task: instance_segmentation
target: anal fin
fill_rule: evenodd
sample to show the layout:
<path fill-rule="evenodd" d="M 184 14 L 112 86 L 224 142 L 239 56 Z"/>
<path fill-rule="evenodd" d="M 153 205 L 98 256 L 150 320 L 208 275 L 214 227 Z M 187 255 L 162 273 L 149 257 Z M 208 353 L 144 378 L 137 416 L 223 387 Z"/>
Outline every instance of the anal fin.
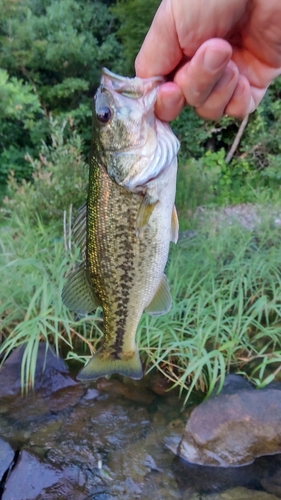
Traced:
<path fill-rule="evenodd" d="M 159 285 L 154 297 L 149 305 L 145 309 L 146 313 L 152 316 L 160 316 L 165 314 L 171 310 L 172 304 L 172 299 L 167 278 L 164 274 Z"/>
<path fill-rule="evenodd" d="M 68 278 L 62 292 L 62 298 L 64 305 L 70 309 L 78 314 L 83 315 L 87 314 L 93 311 L 100 306 L 100 302 L 96 296 L 88 279 L 86 271 L 84 264 L 80 264 L 77 268 Z"/>

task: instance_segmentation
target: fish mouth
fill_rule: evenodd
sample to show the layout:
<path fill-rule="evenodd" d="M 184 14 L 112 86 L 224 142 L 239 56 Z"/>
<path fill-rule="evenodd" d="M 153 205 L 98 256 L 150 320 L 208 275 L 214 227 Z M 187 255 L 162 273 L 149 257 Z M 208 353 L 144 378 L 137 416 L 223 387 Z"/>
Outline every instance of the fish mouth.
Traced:
<path fill-rule="evenodd" d="M 106 68 L 102 69 L 101 85 L 109 91 L 119 93 L 127 97 L 134 99 L 138 99 L 144 96 L 160 85 L 165 82 L 165 78 L 161 76 L 157 76 L 143 79 L 138 77 L 131 78 L 127 77 L 121 76 L 112 72 Z"/>

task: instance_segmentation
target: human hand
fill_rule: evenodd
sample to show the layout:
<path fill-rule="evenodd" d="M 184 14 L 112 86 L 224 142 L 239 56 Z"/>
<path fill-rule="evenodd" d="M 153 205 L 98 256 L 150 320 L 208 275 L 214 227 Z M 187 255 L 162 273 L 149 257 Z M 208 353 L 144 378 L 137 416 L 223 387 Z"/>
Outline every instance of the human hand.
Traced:
<path fill-rule="evenodd" d="M 268 86 L 281 72 L 281 0 L 275 0 L 203 0 L 163 0 L 157 12 L 136 60 L 136 75 L 144 78 L 159 75 L 165 76 L 170 75 L 170 80 L 163 84 L 158 91 L 156 106 L 156 113 L 160 119 L 167 121 L 174 119 L 186 103 L 194 107 L 199 116 L 209 119 L 218 119 L 224 114 L 240 118 L 254 111 L 266 92 Z"/>

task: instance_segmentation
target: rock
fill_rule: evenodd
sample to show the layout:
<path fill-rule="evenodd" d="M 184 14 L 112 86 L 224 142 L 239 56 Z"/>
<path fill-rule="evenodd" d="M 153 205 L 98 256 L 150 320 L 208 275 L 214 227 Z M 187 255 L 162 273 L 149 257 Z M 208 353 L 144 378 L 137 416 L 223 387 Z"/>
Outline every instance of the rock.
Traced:
<path fill-rule="evenodd" d="M 178 451 L 180 456 L 192 463 L 203 465 L 227 467 L 250 464 L 259 456 L 276 454 L 281 452 L 281 402 L 280 391 L 275 389 L 265 389 L 263 390 L 241 390 L 235 394 L 220 394 L 204 402 L 193 410 L 187 423 Z"/>
<path fill-rule="evenodd" d="M 84 394 L 84 399 L 87 400 L 93 400 L 100 396 L 100 392 L 98 390 L 94 389 L 88 389 L 85 395 Z"/>
<path fill-rule="evenodd" d="M 39 346 L 36 364 L 35 381 L 35 388 L 36 390 L 40 389 L 49 394 L 65 387 L 78 384 L 68 375 L 68 367 L 60 357 L 56 355 L 54 349 L 50 346 L 46 351 L 46 344 L 40 341 Z M 20 347 L 15 349 L 11 355 L 7 359 L 0 370 L 0 397 L 15 395 L 21 391 L 21 364 L 25 346 Z"/>
<path fill-rule="evenodd" d="M 275 495 L 272 495 L 262 491 L 248 489 L 241 487 L 230 489 L 220 493 L 208 495 L 204 496 L 204 500 L 261 500 L 279 500 Z M 188 500 L 185 496 L 183 500 Z"/>
<path fill-rule="evenodd" d="M 14 459 L 14 452 L 11 446 L 6 442 L 0 438 L 0 483 L 3 476 L 7 470 L 8 470 Z"/>
<path fill-rule="evenodd" d="M 110 492 L 116 495 L 116 498 L 132 500 L 138 499 L 145 500 L 175 500 L 180 500 L 181 496 L 177 484 L 175 476 L 171 468 L 173 458 L 171 454 L 163 452 L 162 447 L 158 448 L 162 441 L 161 428 L 150 432 L 143 438 L 138 440 L 132 441 L 121 449 L 109 453 L 107 457 L 107 465 L 113 474 L 114 480 L 111 486 Z M 131 480 L 131 485 L 127 481 Z M 125 485 L 124 480 L 127 480 Z"/>
<path fill-rule="evenodd" d="M 228 374 L 225 378 L 224 384 L 220 394 L 234 394 L 241 390 L 254 390 L 254 385 L 250 382 L 244 377 L 234 374 Z M 215 397 L 219 392 L 218 387 L 219 389 L 219 384 L 217 384 L 214 389 L 214 390 L 211 395 L 210 398 Z M 277 387 L 272 387 L 275 388 Z"/>
<path fill-rule="evenodd" d="M 152 374 L 150 380 L 150 387 L 152 391 L 158 395 L 169 395 L 172 388 L 174 384 L 166 377 L 163 375 L 158 371 Z"/>
<path fill-rule="evenodd" d="M 261 457 L 251 464 L 246 466 L 236 467 L 212 467 L 192 464 L 178 457 L 175 458 L 173 464 L 173 470 L 180 490 L 183 496 L 189 498 L 188 494 L 192 491 L 202 495 L 203 500 L 207 494 L 240 487 L 261 490 L 261 478 L 266 474 L 268 476 L 276 472 L 276 461 L 274 456 L 268 457 Z M 268 491 L 274 493 L 273 491 L 267 490 Z"/>
<path fill-rule="evenodd" d="M 271 457 L 273 467 L 268 467 L 267 463 L 265 467 L 263 463 L 261 463 L 258 471 L 257 472 L 260 478 L 260 482 L 263 488 L 268 492 L 274 494 L 281 499 L 281 455 Z M 255 463 L 260 461 L 263 459 L 259 459 Z"/>
<path fill-rule="evenodd" d="M 97 381 L 97 390 L 124 396 L 126 399 L 140 403 L 148 405 L 152 403 L 155 398 L 155 394 L 138 383 L 130 380 L 126 380 L 126 383 L 113 377 L 108 380 L 104 376 Z"/>
<path fill-rule="evenodd" d="M 4 494 L 3 492 L 2 500 L 34 500 L 42 493 L 44 489 L 49 487 L 60 481 L 61 473 L 40 461 L 33 455 L 25 451 L 22 451 L 18 461 L 7 481 L 5 485 Z"/>
<path fill-rule="evenodd" d="M 231 225 L 235 223 L 239 224 L 250 231 L 253 231 L 254 228 L 261 224 L 262 218 L 259 212 L 261 211 L 260 207 L 257 205 L 247 203 L 243 203 L 238 205 L 215 208 L 214 210 L 210 210 L 203 207 L 198 207 L 194 214 L 194 218 L 202 222 L 209 221 L 212 226 L 221 226 L 226 223 L 226 224 Z M 272 219 L 274 214 L 272 212 Z"/>
<path fill-rule="evenodd" d="M 68 373 L 68 367 L 60 357 L 56 355 L 55 350 L 50 346 L 46 349 L 46 342 L 41 342 L 39 343 L 37 359 L 36 368 L 39 372 L 43 371 L 45 364 L 56 369 L 62 373 Z M 22 346 L 15 349 L 5 362 L 5 366 L 19 364 L 21 364 L 23 353 L 25 349 L 25 346 Z"/>

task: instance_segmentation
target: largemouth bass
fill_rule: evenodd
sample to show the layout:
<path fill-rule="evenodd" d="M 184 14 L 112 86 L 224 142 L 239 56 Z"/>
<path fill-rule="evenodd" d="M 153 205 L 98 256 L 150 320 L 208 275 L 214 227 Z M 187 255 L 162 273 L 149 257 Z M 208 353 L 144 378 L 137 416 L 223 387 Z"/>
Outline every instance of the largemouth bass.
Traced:
<path fill-rule="evenodd" d="M 117 373 L 139 380 L 143 375 L 142 365 L 135 342 L 136 331 L 143 311 L 153 315 L 162 315 L 170 310 L 172 302 L 168 284 L 164 271 L 168 256 L 170 240 L 176 243 L 178 234 L 178 223 L 176 211 L 174 206 L 176 183 L 178 141 L 167 124 L 161 122 L 154 116 L 154 105 L 158 86 L 163 80 L 159 77 L 147 79 L 119 77 L 104 68 L 100 86 L 96 94 L 93 116 L 93 145 L 90 164 L 88 196 L 86 204 L 79 210 L 73 229 L 74 236 L 86 260 L 69 276 L 63 291 L 63 300 L 66 306 L 79 314 L 88 314 L 100 306 L 103 310 L 103 345 L 81 371 L 78 378 L 84 380 Z"/>

